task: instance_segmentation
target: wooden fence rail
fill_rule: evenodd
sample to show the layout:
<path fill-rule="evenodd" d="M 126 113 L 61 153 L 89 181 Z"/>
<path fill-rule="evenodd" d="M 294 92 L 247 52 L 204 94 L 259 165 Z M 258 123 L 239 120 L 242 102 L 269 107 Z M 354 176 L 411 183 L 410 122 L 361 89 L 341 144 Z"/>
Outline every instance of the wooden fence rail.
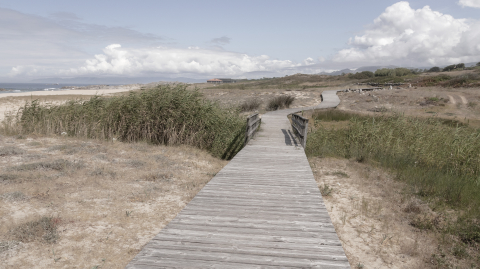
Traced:
<path fill-rule="evenodd" d="M 292 126 L 294 130 L 294 131 L 299 138 L 301 144 L 305 149 L 306 145 L 308 128 L 308 122 L 309 120 L 301 116 L 296 114 L 292 114 L 292 119 L 291 117 L 292 122 Z"/>
<path fill-rule="evenodd" d="M 247 124 L 245 136 L 244 145 L 247 145 L 248 141 L 252 138 L 257 131 L 259 126 L 260 126 L 261 120 L 258 113 L 253 115 L 252 115 L 247 118 Z"/>

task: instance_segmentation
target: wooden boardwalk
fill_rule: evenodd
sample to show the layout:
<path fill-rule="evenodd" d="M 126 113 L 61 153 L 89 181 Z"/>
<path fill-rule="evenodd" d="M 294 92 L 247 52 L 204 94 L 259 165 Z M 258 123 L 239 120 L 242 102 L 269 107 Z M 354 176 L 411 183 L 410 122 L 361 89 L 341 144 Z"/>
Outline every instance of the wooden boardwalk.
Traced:
<path fill-rule="evenodd" d="M 145 247 L 125 268 L 136 268 L 351 268 L 329 217 L 303 149 L 293 138 L 289 121 L 287 115 L 300 109 L 289 109 L 267 113 L 262 116 L 261 130 L 254 139 L 227 164 L 163 230 L 152 240 Z M 304 109 L 336 107 L 339 102 L 336 91 L 323 92 L 323 102 L 318 106 Z"/>

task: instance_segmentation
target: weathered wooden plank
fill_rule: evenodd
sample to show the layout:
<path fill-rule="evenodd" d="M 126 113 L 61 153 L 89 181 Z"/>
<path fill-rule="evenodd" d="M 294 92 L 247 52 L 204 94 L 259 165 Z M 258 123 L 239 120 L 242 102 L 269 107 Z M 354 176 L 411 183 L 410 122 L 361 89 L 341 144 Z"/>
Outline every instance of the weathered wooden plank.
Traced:
<path fill-rule="evenodd" d="M 205 237 L 223 239 L 227 240 L 230 239 L 254 240 L 258 241 L 277 242 L 300 243 L 302 242 L 314 244 L 315 243 L 322 245 L 341 245 L 336 234 L 332 233 L 324 233 L 320 234 L 315 237 L 306 237 L 296 236 L 289 234 L 288 236 L 284 235 L 280 235 L 274 234 L 269 235 L 252 233 L 238 233 L 226 231 L 225 232 L 213 231 L 196 230 L 180 229 L 176 229 L 169 226 L 161 232 L 164 234 L 175 235 L 183 237 L 193 236 L 196 237 Z"/>
<path fill-rule="evenodd" d="M 176 218 L 170 223 L 175 224 L 179 223 L 180 224 L 202 226 L 218 227 L 239 228 L 249 228 L 269 230 L 269 229 L 276 230 L 293 231 L 301 232 L 305 231 L 310 232 L 316 232 L 320 233 L 324 231 L 329 232 L 335 232 L 333 226 L 311 225 L 302 225 L 295 223 L 288 225 L 283 225 L 256 223 L 252 223 L 242 222 L 244 223 L 222 221 L 206 220 L 184 219 Z"/>
<path fill-rule="evenodd" d="M 231 211 L 254 210 L 260 212 L 260 211 L 277 212 L 309 214 L 317 214 L 326 208 L 318 206 L 310 206 L 294 205 L 293 203 L 289 205 L 274 204 L 274 203 L 269 204 L 263 203 L 255 204 L 247 201 L 243 202 L 228 201 L 224 202 L 218 201 L 204 201 L 201 203 L 190 204 L 187 209 L 190 210 L 201 210 L 204 208 L 208 208 L 215 207 L 217 210 L 222 211 L 227 210 Z"/>
<path fill-rule="evenodd" d="M 297 237 L 314 238 L 320 238 L 325 237 L 326 234 L 333 233 L 335 234 L 335 229 L 330 228 L 320 229 L 306 229 L 302 230 L 298 229 L 294 230 L 282 229 L 273 226 L 269 227 L 260 227 L 257 224 L 256 227 L 245 227 L 204 225 L 192 224 L 187 224 L 176 222 L 174 228 L 184 230 L 199 231 L 219 233 L 235 233 L 253 235 L 283 236 Z"/>
<path fill-rule="evenodd" d="M 287 199 L 279 200 L 269 200 L 247 199 L 249 198 L 241 199 L 232 199 L 209 197 L 200 197 L 193 203 L 188 206 L 202 206 L 206 205 L 221 206 L 219 207 L 225 206 L 232 207 L 236 206 L 257 207 L 267 207 L 271 210 L 288 208 L 289 209 L 305 209 L 317 211 L 326 209 L 324 208 L 326 207 L 319 204 L 314 204 L 309 201 L 308 202 L 302 201 L 298 201 L 293 199 L 285 200 Z"/>
<path fill-rule="evenodd" d="M 238 239 L 220 240 L 216 238 L 210 238 L 189 236 L 180 240 L 175 235 L 161 234 L 153 239 L 149 244 L 153 244 L 157 241 L 175 242 L 178 244 L 186 244 L 191 243 L 211 245 L 222 247 L 233 247 L 245 249 L 254 248 L 288 251 L 290 250 L 319 253 L 332 253 L 336 255 L 340 255 L 343 253 L 343 249 L 341 245 L 321 245 L 317 243 L 313 244 L 303 242 L 299 243 L 277 242 L 261 241 L 253 240 L 250 238 L 246 240 Z"/>
<path fill-rule="evenodd" d="M 325 222 L 312 220 L 303 221 L 297 220 L 269 220 L 250 218 L 229 217 L 223 216 L 216 216 L 214 217 L 206 216 L 200 215 L 180 215 L 175 218 L 171 223 L 172 223 L 176 220 L 186 220 L 209 221 L 216 221 L 226 223 L 237 223 L 260 224 L 267 224 L 283 226 L 316 227 L 320 226 L 323 227 L 333 227 L 333 224 L 329 221 Z"/>
<path fill-rule="evenodd" d="M 317 268 L 321 266 L 336 266 L 333 268 L 350 268 L 346 258 L 338 256 L 332 256 L 330 260 L 325 260 L 310 258 L 309 259 L 303 258 L 294 258 L 274 256 L 267 256 L 253 255 L 234 253 L 220 253 L 222 252 L 211 253 L 201 250 L 173 250 L 162 248 L 157 249 L 150 249 L 149 253 L 144 255 L 142 259 L 156 259 L 164 257 L 173 258 L 179 258 L 183 260 L 193 259 L 198 260 L 209 261 L 213 263 L 225 261 L 225 262 L 257 265 L 267 265 L 310 268 Z"/>
<path fill-rule="evenodd" d="M 218 229 L 215 231 L 221 231 L 224 229 L 235 229 L 236 232 L 246 231 L 247 232 L 256 233 L 264 231 L 281 231 L 290 232 L 294 235 L 305 233 L 335 233 L 335 229 L 332 227 L 321 227 L 323 226 L 315 227 L 301 226 L 297 225 L 293 226 L 286 226 L 254 224 L 250 224 L 242 223 L 242 224 L 205 221 L 201 222 L 197 221 L 192 221 L 178 220 L 171 223 L 179 226 L 175 227 L 186 227 L 191 230 L 196 229 L 196 227 L 208 227 L 208 230 Z"/>
<path fill-rule="evenodd" d="M 136 262 L 135 263 L 135 268 L 131 265 L 127 266 L 127 268 L 145 269 L 174 268 L 193 268 L 234 269 L 276 269 L 280 268 L 297 269 L 302 267 L 290 267 L 268 266 L 262 265 L 244 264 L 225 262 L 221 261 L 221 262 L 212 263 L 211 261 L 195 260 L 193 259 L 185 260 L 174 257 L 174 258 L 159 257 L 152 259 L 142 259 Z"/>
<path fill-rule="evenodd" d="M 201 199 L 199 198 L 206 198 L 208 197 L 214 199 L 224 199 L 226 200 L 234 196 L 237 199 L 245 199 L 256 200 L 285 202 L 288 203 L 292 201 L 303 202 L 315 202 L 319 199 L 321 201 L 319 196 L 313 194 L 311 195 L 290 195 L 286 194 L 280 197 L 277 195 L 266 193 L 253 193 L 245 192 L 224 191 L 220 193 L 213 191 L 205 191 L 198 194 L 195 198 Z M 325 207 L 323 203 L 318 206 Z M 231 196 L 235 194 L 238 195 Z"/>
<path fill-rule="evenodd" d="M 150 247 L 156 249 L 162 248 L 174 250 L 183 250 L 181 249 L 189 250 L 202 249 L 200 250 L 210 252 L 233 253 L 267 256 L 280 256 L 293 258 L 296 257 L 309 259 L 311 258 L 321 260 L 332 260 L 332 256 L 337 257 L 342 256 L 342 252 L 340 248 L 334 248 L 328 247 L 313 249 L 300 249 L 293 248 L 289 249 L 269 247 L 268 248 L 255 246 L 246 246 L 238 247 L 231 244 L 218 244 L 217 242 L 208 244 L 196 242 L 179 242 L 176 240 L 152 240 Z M 323 251 L 319 254 L 319 250 Z"/>
<path fill-rule="evenodd" d="M 191 210 L 185 210 L 180 213 L 187 215 L 194 215 L 198 212 L 206 216 L 215 216 L 219 215 L 228 216 L 236 216 L 246 218 L 251 217 L 265 219 L 285 219 L 294 220 L 298 219 L 302 220 L 309 219 L 329 219 L 328 212 L 327 214 L 323 213 L 314 214 L 310 213 L 293 213 L 289 212 L 285 213 L 278 212 L 260 211 L 236 211 L 220 210 L 211 209 L 203 209 L 205 210 L 196 209 L 195 211 Z"/>

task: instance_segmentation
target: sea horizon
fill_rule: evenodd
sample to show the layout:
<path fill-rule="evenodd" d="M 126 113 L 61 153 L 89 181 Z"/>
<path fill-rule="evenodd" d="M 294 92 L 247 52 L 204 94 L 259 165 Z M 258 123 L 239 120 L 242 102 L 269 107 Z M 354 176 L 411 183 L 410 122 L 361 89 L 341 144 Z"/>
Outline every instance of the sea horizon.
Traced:
<path fill-rule="evenodd" d="M 73 83 L 69 84 L 61 83 L 0 83 L 0 96 L 5 93 L 19 93 L 24 92 L 47 91 L 66 91 L 70 90 L 74 87 L 78 87 L 98 85 L 104 85 L 102 84 L 89 84 Z M 110 85 L 115 85 L 113 84 L 107 84 Z"/>

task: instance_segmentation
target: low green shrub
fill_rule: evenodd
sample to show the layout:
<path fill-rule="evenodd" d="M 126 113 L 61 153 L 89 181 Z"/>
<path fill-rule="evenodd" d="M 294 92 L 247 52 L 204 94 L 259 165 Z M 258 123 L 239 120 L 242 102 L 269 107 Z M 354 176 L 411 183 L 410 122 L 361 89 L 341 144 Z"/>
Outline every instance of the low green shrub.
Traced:
<path fill-rule="evenodd" d="M 376 75 L 373 72 L 369 71 L 361 71 L 363 72 L 358 72 L 354 74 L 349 75 L 350 78 L 357 79 L 366 79 L 374 77 Z"/>
<path fill-rule="evenodd" d="M 458 63 L 460 64 L 455 64 L 447 66 L 443 68 L 443 72 L 451 71 L 456 70 L 463 69 L 465 68 L 465 64 L 463 63 Z"/>
<path fill-rule="evenodd" d="M 426 77 L 419 81 L 418 84 L 420 86 L 436 86 L 441 82 L 450 80 L 453 77 L 444 74 L 440 74 L 442 75 Z"/>
<path fill-rule="evenodd" d="M 394 68 L 396 69 L 382 68 L 384 69 L 379 69 L 375 71 L 375 76 L 378 77 L 401 77 L 406 76 L 412 74 L 412 71 L 406 68 Z"/>

